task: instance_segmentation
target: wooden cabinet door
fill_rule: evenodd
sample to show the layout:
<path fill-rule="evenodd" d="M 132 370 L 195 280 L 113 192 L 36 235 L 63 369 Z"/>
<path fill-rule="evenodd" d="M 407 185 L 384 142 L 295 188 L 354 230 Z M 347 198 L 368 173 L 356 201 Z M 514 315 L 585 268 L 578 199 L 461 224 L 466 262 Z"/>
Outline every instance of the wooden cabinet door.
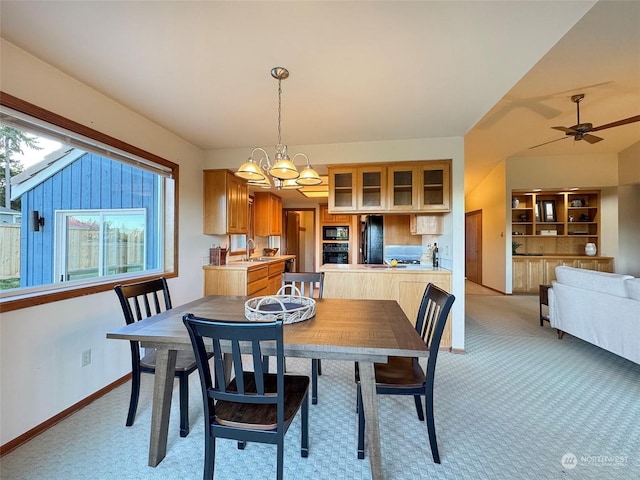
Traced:
<path fill-rule="evenodd" d="M 420 175 L 419 181 L 420 189 L 418 193 L 419 199 L 419 209 L 422 211 L 435 211 L 446 212 L 450 211 L 450 173 L 451 163 L 442 161 L 444 162 L 425 162 L 421 165 L 419 173 Z"/>
<path fill-rule="evenodd" d="M 387 202 L 386 167 L 382 166 L 374 166 L 366 167 L 357 167 L 357 188 L 356 203 L 358 211 L 371 211 L 378 212 L 382 210 L 386 210 Z"/>
<path fill-rule="evenodd" d="M 282 235 L 282 202 L 281 198 L 268 192 L 255 192 L 254 197 L 255 227 L 255 235 L 262 236 L 277 236 Z"/>
<path fill-rule="evenodd" d="M 321 224 L 332 224 L 349 225 L 351 221 L 352 215 L 344 214 L 332 214 L 328 213 L 328 205 L 324 204 L 320 204 L 320 220 Z"/>
<path fill-rule="evenodd" d="M 282 235 L 282 202 L 281 198 L 274 195 L 272 195 L 270 201 L 270 235 L 278 236 Z"/>
<path fill-rule="evenodd" d="M 245 234 L 248 230 L 248 198 L 246 182 L 234 176 L 232 172 L 225 170 L 204 170 L 203 175 L 203 233 L 208 234 L 216 234 L 220 235 L 231 234 Z"/>
<path fill-rule="evenodd" d="M 337 168 L 329 168 L 329 207 L 329 211 L 340 211 L 351 212 L 356 210 L 356 181 L 357 169 L 353 167 L 341 167 Z"/>
<path fill-rule="evenodd" d="M 399 166 L 392 166 L 388 167 L 387 175 L 388 183 L 387 189 L 388 195 L 388 209 L 394 211 L 409 211 L 418 210 L 420 206 L 419 196 L 420 182 L 420 168 L 410 165 L 401 165 Z"/>

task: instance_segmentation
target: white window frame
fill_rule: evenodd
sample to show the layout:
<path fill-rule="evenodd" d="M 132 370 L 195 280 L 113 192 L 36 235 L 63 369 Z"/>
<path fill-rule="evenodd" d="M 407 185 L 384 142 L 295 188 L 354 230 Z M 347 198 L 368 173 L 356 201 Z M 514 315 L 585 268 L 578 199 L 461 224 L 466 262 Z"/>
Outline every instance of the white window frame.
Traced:
<path fill-rule="evenodd" d="M 146 227 L 147 219 L 147 210 L 143 208 L 133 208 L 129 209 L 74 210 L 55 210 L 54 270 L 52 283 L 75 282 L 76 284 L 91 283 L 100 278 L 107 277 L 114 280 L 130 278 L 144 274 L 161 272 L 163 268 L 163 259 L 160 255 L 156 260 L 160 268 L 154 269 L 145 269 L 147 262 L 148 231 Z M 105 217 L 114 215 L 139 215 L 143 216 L 144 233 L 143 256 L 142 260 L 143 270 L 137 272 L 111 275 L 105 272 L 105 246 L 103 242 L 104 237 Z M 67 218 L 75 216 L 87 216 L 88 214 L 99 218 L 99 237 L 97 275 L 83 280 L 68 280 L 67 277 L 69 273 L 67 263 L 68 252 L 67 237 Z"/>

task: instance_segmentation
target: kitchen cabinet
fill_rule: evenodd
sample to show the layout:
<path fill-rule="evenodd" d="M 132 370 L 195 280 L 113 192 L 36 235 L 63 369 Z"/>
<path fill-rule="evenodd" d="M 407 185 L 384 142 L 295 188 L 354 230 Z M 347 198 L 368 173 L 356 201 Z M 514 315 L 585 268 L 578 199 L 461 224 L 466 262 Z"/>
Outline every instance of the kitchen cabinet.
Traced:
<path fill-rule="evenodd" d="M 344 214 L 330 214 L 328 211 L 328 204 L 320 204 L 320 220 L 321 224 L 331 224 L 350 225 L 352 217 L 352 215 Z"/>
<path fill-rule="evenodd" d="M 361 212 L 379 212 L 386 209 L 387 204 L 386 181 L 386 167 L 382 166 L 364 166 L 356 168 L 356 209 Z"/>
<path fill-rule="evenodd" d="M 428 212 L 450 212 L 450 161 L 422 161 L 387 164 L 329 165 L 329 212 L 334 213 L 348 212 L 353 213 L 405 213 Z"/>
<path fill-rule="evenodd" d="M 323 298 L 370 299 L 396 300 L 410 321 L 415 324 L 420 302 L 427 284 L 433 283 L 446 291 L 451 292 L 451 272 L 444 269 L 433 270 L 429 269 L 405 269 L 387 268 L 373 269 L 366 265 L 327 265 L 320 267 L 319 271 L 324 272 L 325 278 L 324 283 Z M 441 347 L 450 348 L 452 344 L 451 333 L 451 319 L 448 319 L 441 341 Z"/>
<path fill-rule="evenodd" d="M 256 192 L 254 195 L 254 234 L 258 236 L 278 236 L 282 235 L 282 201 L 280 197 L 268 192 Z"/>
<path fill-rule="evenodd" d="M 519 254 L 566 255 L 585 255 L 585 243 L 595 243 L 598 250 L 600 250 L 599 233 L 600 213 L 600 192 L 596 190 L 591 191 L 575 192 L 543 191 L 539 192 L 513 192 L 512 197 L 511 219 L 512 233 L 512 242 L 518 245 L 515 251 Z"/>
<path fill-rule="evenodd" d="M 225 235 L 230 234 L 248 234 L 248 189 L 245 181 L 235 176 L 230 170 L 204 170 L 203 174 L 204 180 L 203 232 L 207 234 Z"/>
<path fill-rule="evenodd" d="M 239 295 L 260 296 L 276 294 L 281 285 L 286 260 L 296 256 L 284 255 L 273 259 L 257 262 L 231 262 L 222 266 L 209 265 L 203 266 L 204 276 L 204 295 Z"/>
<path fill-rule="evenodd" d="M 419 184 L 420 188 L 418 197 L 420 211 L 450 211 L 450 161 L 442 161 L 440 162 L 424 162 L 419 167 Z"/>
<path fill-rule="evenodd" d="M 355 212 L 356 208 L 356 178 L 357 172 L 355 168 L 349 167 L 339 167 L 331 168 L 330 166 L 329 171 L 329 211 L 333 213 L 350 212 Z"/>
<path fill-rule="evenodd" d="M 556 279 L 555 274 L 555 268 L 562 265 L 577 268 L 581 268 L 606 272 L 613 272 L 614 266 L 613 257 L 566 256 L 559 255 L 557 256 L 514 256 L 512 260 L 512 289 L 513 293 L 527 293 L 534 294 L 539 292 L 539 285 L 551 285 L 551 282 Z"/>
<path fill-rule="evenodd" d="M 433 235 L 441 235 L 443 232 L 443 220 L 441 215 L 410 215 L 410 232 L 414 235 L 422 235 L 426 234 Z"/>

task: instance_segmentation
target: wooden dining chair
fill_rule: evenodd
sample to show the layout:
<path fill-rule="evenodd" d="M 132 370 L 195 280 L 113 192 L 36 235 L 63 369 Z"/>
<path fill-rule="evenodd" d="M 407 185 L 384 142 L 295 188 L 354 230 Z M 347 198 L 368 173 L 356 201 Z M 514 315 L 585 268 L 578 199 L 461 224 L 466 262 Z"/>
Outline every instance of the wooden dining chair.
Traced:
<path fill-rule="evenodd" d="M 131 324 L 153 315 L 172 308 L 170 295 L 166 279 L 162 277 L 157 279 L 138 283 L 123 285 L 116 285 L 114 289 L 120 301 L 126 324 Z M 132 367 L 132 384 L 128 415 L 126 425 L 133 426 L 139 400 L 141 373 L 155 374 L 156 358 L 156 349 L 146 349 L 143 356 L 138 341 L 130 341 Z M 186 437 L 189 432 L 188 403 L 188 376 L 198 368 L 192 351 L 179 351 L 178 350 L 175 369 L 175 375 L 179 380 L 180 422 L 180 437 Z"/>
<path fill-rule="evenodd" d="M 416 322 L 416 329 L 425 342 L 429 350 L 429 356 L 427 362 L 426 376 L 417 358 L 405 357 L 389 357 L 388 363 L 374 363 L 377 394 L 402 395 L 413 395 L 419 420 L 424 422 L 424 414 L 420 395 L 425 395 L 427 427 L 432 456 L 435 463 L 440 463 L 440 459 L 437 444 L 433 410 L 433 392 L 436 363 L 442 334 L 451 308 L 455 300 L 454 295 L 450 294 L 430 282 L 426 288 L 419 309 Z M 358 426 L 358 459 L 364 459 L 364 444 L 365 422 L 361 389 L 359 378 L 358 365 L 356 362 Z"/>
<path fill-rule="evenodd" d="M 301 457 L 308 457 L 308 400 L 309 376 L 284 375 L 283 320 L 268 322 L 235 322 L 196 317 L 192 314 L 184 314 L 183 320 L 189 334 L 197 362 L 204 403 L 205 437 L 204 480 L 212 480 L 214 475 L 215 443 L 218 437 L 238 440 L 238 448 L 244 449 L 246 442 L 277 444 L 277 479 L 281 480 L 283 476 L 284 436 L 297 413 L 301 410 Z M 264 368 L 262 346 L 263 341 L 275 342 L 277 370 L 275 374 L 267 372 Z M 214 380 L 211 370 L 204 341 L 205 337 L 213 346 Z M 224 355 L 231 350 L 233 374 L 225 369 Z"/>
<path fill-rule="evenodd" d="M 285 272 L 282 277 L 282 286 L 291 285 L 299 290 L 302 296 L 314 298 L 322 298 L 323 292 L 324 272 Z M 321 375 L 321 359 L 312 359 L 312 404 L 317 404 L 318 400 L 317 388 L 318 376 Z M 292 291 L 288 288 L 284 291 L 288 294 Z"/>

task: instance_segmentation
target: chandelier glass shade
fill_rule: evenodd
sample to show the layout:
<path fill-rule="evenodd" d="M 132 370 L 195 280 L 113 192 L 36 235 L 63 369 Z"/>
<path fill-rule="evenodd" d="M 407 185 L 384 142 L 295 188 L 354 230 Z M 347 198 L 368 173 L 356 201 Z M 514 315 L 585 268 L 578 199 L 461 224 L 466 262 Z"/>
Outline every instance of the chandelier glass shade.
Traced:
<path fill-rule="evenodd" d="M 235 175 L 248 181 L 248 184 L 268 189 L 272 186 L 269 176 L 273 178 L 273 185 L 278 189 L 293 189 L 311 185 L 317 185 L 323 182 L 320 177 L 310 164 L 308 156 L 302 152 L 294 155 L 293 159 L 289 158 L 286 145 L 281 144 L 281 81 L 289 77 L 289 73 L 285 68 L 276 67 L 271 70 L 271 75 L 278 80 L 278 141 L 276 145 L 275 162 L 272 164 L 268 154 L 263 148 L 257 147 L 253 149 L 249 158 L 235 173 Z M 300 155 L 306 158 L 306 164 L 301 174 L 294 163 L 295 158 Z M 254 155 L 258 151 L 262 153 L 262 157 L 256 162 Z"/>

